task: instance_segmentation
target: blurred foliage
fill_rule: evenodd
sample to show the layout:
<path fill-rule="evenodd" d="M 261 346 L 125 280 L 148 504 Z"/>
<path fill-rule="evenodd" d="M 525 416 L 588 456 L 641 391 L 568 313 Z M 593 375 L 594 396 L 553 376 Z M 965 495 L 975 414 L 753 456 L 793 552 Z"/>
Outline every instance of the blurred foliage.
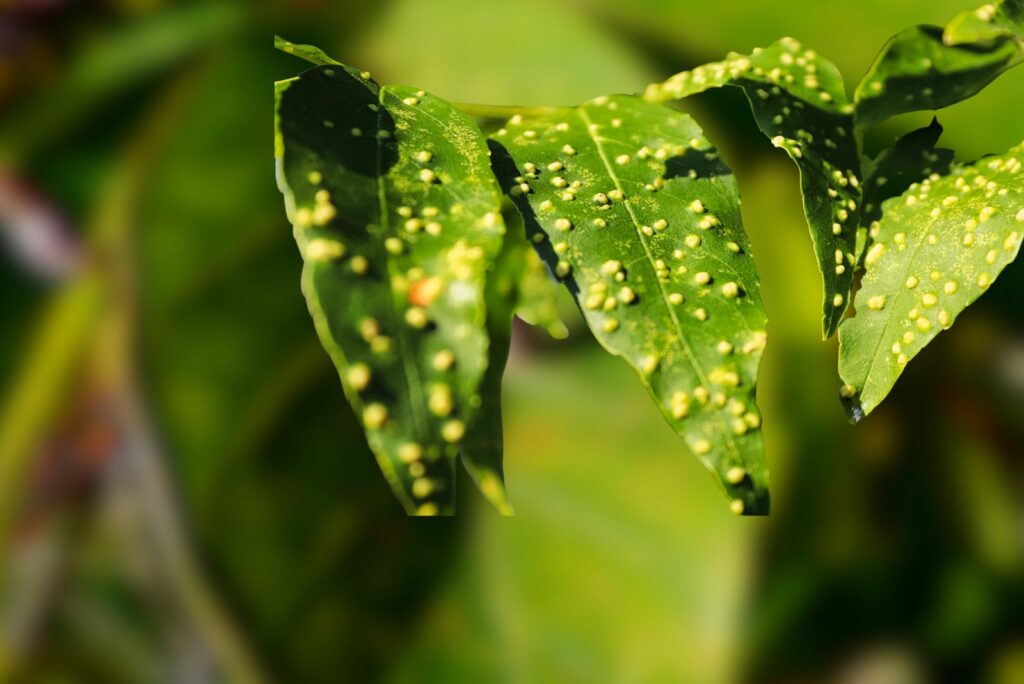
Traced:
<path fill-rule="evenodd" d="M 4 170 L 65 219 L 53 228 L 86 257 L 77 271 L 53 280 L 5 252 L 0 277 L 0 370 L 7 417 L 18 399 L 11 394 L 54 346 L 82 344 L 82 364 L 58 390 L 23 480 L 0 482 L 0 497 L 18 496 L 17 531 L 0 557 L 0 677 L 14 663 L 21 681 L 206 681 L 251 664 L 279 681 L 1021 681 L 1024 664 L 1024 554 L 1021 457 L 1024 440 L 1024 269 L 1018 262 L 909 368 L 884 405 L 853 429 L 836 403 L 835 344 L 819 344 L 819 274 L 807 244 L 795 169 L 761 139 L 740 93 L 706 93 L 685 102 L 738 176 L 770 324 L 759 390 L 776 504 L 765 522 L 734 519 L 696 462 L 686 458 L 626 368 L 599 351 L 569 309 L 567 342 L 517 327 L 504 391 L 508 483 L 519 517 L 501 520 L 466 485 L 459 519 L 407 520 L 380 477 L 311 328 L 298 286 L 299 262 L 272 180 L 271 81 L 291 75 L 294 66 L 270 47 L 274 32 L 315 44 L 390 81 L 419 84 L 453 101 L 565 104 L 612 91 L 630 92 L 686 68 L 792 34 L 834 61 L 853 84 L 889 35 L 917 23 L 941 23 L 965 8 L 961 2 L 696 4 L 661 0 L 492 3 L 412 0 L 236 4 L 110 0 L 99 3 L 14 3 L 5 11 L 0 134 Z M 942 115 L 945 145 L 967 160 L 1024 140 L 1019 68 Z M 36 343 L 47 312 L 90 273 L 107 289 L 106 307 L 85 338 Z M 74 101 L 61 95 L 92 52 L 127 45 L 105 83 Z M 869 133 L 866 153 L 931 120 L 924 112 L 900 117 Z M 123 191 L 122 235 L 111 236 L 100 198 Z M 168 508 L 186 532 L 184 544 L 165 544 Z M 155 489 L 138 473 L 162 467 L 169 485 Z M 3 206 L 3 236 L 16 224 Z M 147 434 L 158 458 L 145 461 Z"/>

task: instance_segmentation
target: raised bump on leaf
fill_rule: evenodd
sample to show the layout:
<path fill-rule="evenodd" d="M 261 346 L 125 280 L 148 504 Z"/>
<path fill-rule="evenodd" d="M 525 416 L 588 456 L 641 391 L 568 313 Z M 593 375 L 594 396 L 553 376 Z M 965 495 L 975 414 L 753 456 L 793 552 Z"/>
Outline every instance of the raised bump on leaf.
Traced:
<path fill-rule="evenodd" d="M 515 116 L 493 138 L 495 171 L 525 219 L 527 230 L 539 253 L 572 292 L 597 340 L 612 354 L 620 356 L 634 368 L 671 425 L 722 485 L 736 513 L 760 514 L 768 511 L 767 477 L 760 415 L 755 402 L 757 372 L 767 333 L 757 273 L 743 228 L 735 179 L 694 121 L 686 114 L 630 96 L 612 96 L 539 116 Z"/>
<path fill-rule="evenodd" d="M 860 420 L 884 399 L 909 361 L 942 330 L 950 328 L 959 313 L 984 292 L 1018 253 L 1024 230 L 1024 143 L 1006 153 L 956 168 L 948 175 L 913 185 L 904 195 L 885 202 L 876 240 L 865 258 L 866 272 L 856 299 L 857 315 L 844 322 L 839 331 L 840 348 L 839 369 L 843 384 L 841 397 L 853 420 Z"/>
<path fill-rule="evenodd" d="M 729 85 L 741 87 L 747 95 L 758 126 L 774 145 L 783 149 L 799 167 L 804 208 L 823 281 L 823 333 L 826 338 L 834 333 L 846 310 L 852 286 L 857 235 L 856 215 L 861 201 L 859 151 L 854 135 L 853 109 L 846 96 L 841 75 L 833 64 L 791 38 L 784 38 L 766 48 L 759 48 L 749 55 L 730 54 L 726 60 L 677 74 L 664 82 L 648 85 L 644 98 L 659 102 L 681 98 L 713 88 Z M 836 254 L 843 255 L 837 264 Z"/>
<path fill-rule="evenodd" d="M 501 247 L 504 227 L 499 211 L 501 195 L 492 175 L 485 140 L 469 119 L 443 100 L 410 87 L 379 86 L 368 74 L 333 62 L 314 49 L 288 44 L 291 52 L 321 64 L 278 86 L 276 108 L 279 182 L 304 262 L 302 285 L 320 339 L 338 369 L 348 399 L 363 422 L 367 438 L 389 483 L 409 514 L 450 514 L 454 509 L 455 462 L 460 450 L 467 459 L 465 439 L 474 432 L 481 409 L 481 387 L 488 364 L 489 343 L 485 301 L 486 275 Z"/>

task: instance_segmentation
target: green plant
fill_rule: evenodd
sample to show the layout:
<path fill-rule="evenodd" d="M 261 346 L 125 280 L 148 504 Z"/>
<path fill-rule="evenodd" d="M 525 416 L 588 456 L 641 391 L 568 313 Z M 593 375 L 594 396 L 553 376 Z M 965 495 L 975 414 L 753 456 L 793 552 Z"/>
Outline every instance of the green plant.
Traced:
<path fill-rule="evenodd" d="M 946 27 L 917 26 L 888 41 L 850 100 L 837 67 L 791 38 L 682 73 L 646 88 L 642 96 L 604 96 L 575 107 L 500 107 L 452 104 L 416 88 L 379 85 L 366 73 L 338 63 L 314 48 L 277 40 L 277 47 L 314 63 L 313 69 L 276 85 L 277 177 L 304 261 L 303 288 L 322 342 L 333 359 L 383 472 L 408 513 L 447 514 L 454 509 L 455 461 L 460 457 L 486 497 L 502 512 L 512 511 L 502 482 L 499 386 L 514 312 L 557 331 L 550 284 L 540 279 L 528 243 L 573 296 L 599 343 L 633 367 L 668 421 L 723 487 L 735 513 L 760 515 L 769 511 L 768 476 L 756 399 L 757 368 L 768 336 L 755 263 L 743 229 L 736 179 L 691 116 L 665 104 L 711 88 L 734 85 L 746 93 L 759 129 L 799 167 L 805 213 L 823 279 L 823 337 L 839 332 L 840 397 L 852 421 L 861 420 L 886 396 L 908 361 L 988 287 L 1019 251 L 1024 225 L 1024 146 L 968 164 L 952 166 L 952 152 L 934 148 L 942 129 L 935 120 L 870 160 L 860 153 L 864 129 L 902 113 L 946 107 L 974 95 L 1001 73 L 1024 60 L 1024 2 L 1007 0 L 956 16 Z"/>

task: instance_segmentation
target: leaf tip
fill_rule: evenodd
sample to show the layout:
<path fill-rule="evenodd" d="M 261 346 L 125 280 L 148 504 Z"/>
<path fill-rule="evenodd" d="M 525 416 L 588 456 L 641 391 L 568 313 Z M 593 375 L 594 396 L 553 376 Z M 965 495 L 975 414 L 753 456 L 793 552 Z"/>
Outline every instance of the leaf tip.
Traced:
<path fill-rule="evenodd" d="M 771 504 L 769 490 L 765 487 L 758 487 L 753 489 L 745 497 L 733 499 L 730 503 L 730 509 L 735 515 L 746 517 L 760 517 L 769 516 L 771 512 Z"/>
<path fill-rule="evenodd" d="M 865 408 L 860 399 L 860 391 L 854 386 L 850 384 L 843 384 L 839 389 L 839 394 L 840 402 L 843 407 L 850 424 L 855 425 L 868 415 L 870 408 Z"/>

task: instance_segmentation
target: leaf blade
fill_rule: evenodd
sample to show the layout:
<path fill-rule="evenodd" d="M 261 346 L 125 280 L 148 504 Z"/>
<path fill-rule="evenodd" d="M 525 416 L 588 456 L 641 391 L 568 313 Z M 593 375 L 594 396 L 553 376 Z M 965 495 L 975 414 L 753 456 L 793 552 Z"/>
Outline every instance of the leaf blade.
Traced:
<path fill-rule="evenodd" d="M 1024 61 L 1024 42 L 1007 32 L 984 32 L 976 24 L 970 29 L 958 18 L 945 28 L 927 25 L 918 25 L 897 33 L 888 40 L 857 87 L 854 96 L 858 124 L 867 127 L 903 113 L 947 107 L 975 95 L 1002 73 Z"/>
<path fill-rule="evenodd" d="M 668 421 L 721 484 L 737 513 L 760 514 L 768 512 L 767 474 L 755 394 L 757 371 L 766 336 L 757 275 L 742 226 L 736 182 L 693 120 L 686 114 L 630 96 L 611 96 L 546 115 L 514 118 L 494 136 L 496 173 L 524 217 L 528 231 L 542 257 L 573 293 L 595 337 L 611 354 L 623 357 L 636 371 Z"/>
<path fill-rule="evenodd" d="M 882 217 L 882 205 L 885 200 L 902 195 L 913 183 L 919 182 L 933 174 L 945 175 L 949 173 L 954 157 L 954 151 L 935 147 L 944 129 L 934 117 L 929 126 L 911 132 L 903 136 L 891 147 L 881 152 L 875 159 L 864 162 L 864 194 L 859 224 L 858 244 L 856 252 L 860 263 L 872 243 L 872 231 L 877 230 L 876 222 Z"/>
<path fill-rule="evenodd" d="M 1003 0 L 1002 2 L 986 4 L 976 9 L 959 14 L 947 24 L 944 30 L 943 39 L 947 45 L 958 45 L 1024 36 L 1024 3 L 1020 0 Z"/>
<path fill-rule="evenodd" d="M 791 38 L 784 38 L 747 56 L 731 53 L 726 60 L 677 74 L 664 82 L 648 86 L 644 97 L 652 102 L 682 98 L 708 89 L 730 85 L 742 88 L 747 96 L 759 128 L 776 146 L 782 148 L 799 168 L 804 209 L 823 281 L 823 337 L 828 338 L 835 332 L 849 304 L 857 236 L 855 213 L 861 202 L 859 150 L 854 135 L 853 109 L 847 99 L 841 75 L 835 66 Z"/>
<path fill-rule="evenodd" d="M 424 515 L 449 514 L 454 510 L 455 463 L 462 441 L 479 416 L 480 388 L 488 363 L 485 292 L 487 272 L 500 249 L 504 227 L 500 214 L 500 193 L 491 175 L 485 140 L 469 119 L 439 98 L 404 86 L 379 86 L 365 73 L 342 65 L 319 65 L 278 86 L 279 181 L 303 260 L 303 291 L 321 341 L 339 371 L 347 398 L 362 418 L 366 436 L 384 474 L 407 512 Z"/>
<path fill-rule="evenodd" d="M 841 395 L 854 421 L 869 414 L 891 390 L 906 364 L 990 286 L 1002 269 L 1016 258 L 1024 231 L 1024 175 L 1021 171 L 1024 143 L 1000 155 L 955 168 L 948 176 L 915 184 L 899 198 L 886 202 L 875 243 L 865 259 L 866 271 L 858 297 L 858 313 L 841 325 L 839 371 L 844 384 Z"/>

